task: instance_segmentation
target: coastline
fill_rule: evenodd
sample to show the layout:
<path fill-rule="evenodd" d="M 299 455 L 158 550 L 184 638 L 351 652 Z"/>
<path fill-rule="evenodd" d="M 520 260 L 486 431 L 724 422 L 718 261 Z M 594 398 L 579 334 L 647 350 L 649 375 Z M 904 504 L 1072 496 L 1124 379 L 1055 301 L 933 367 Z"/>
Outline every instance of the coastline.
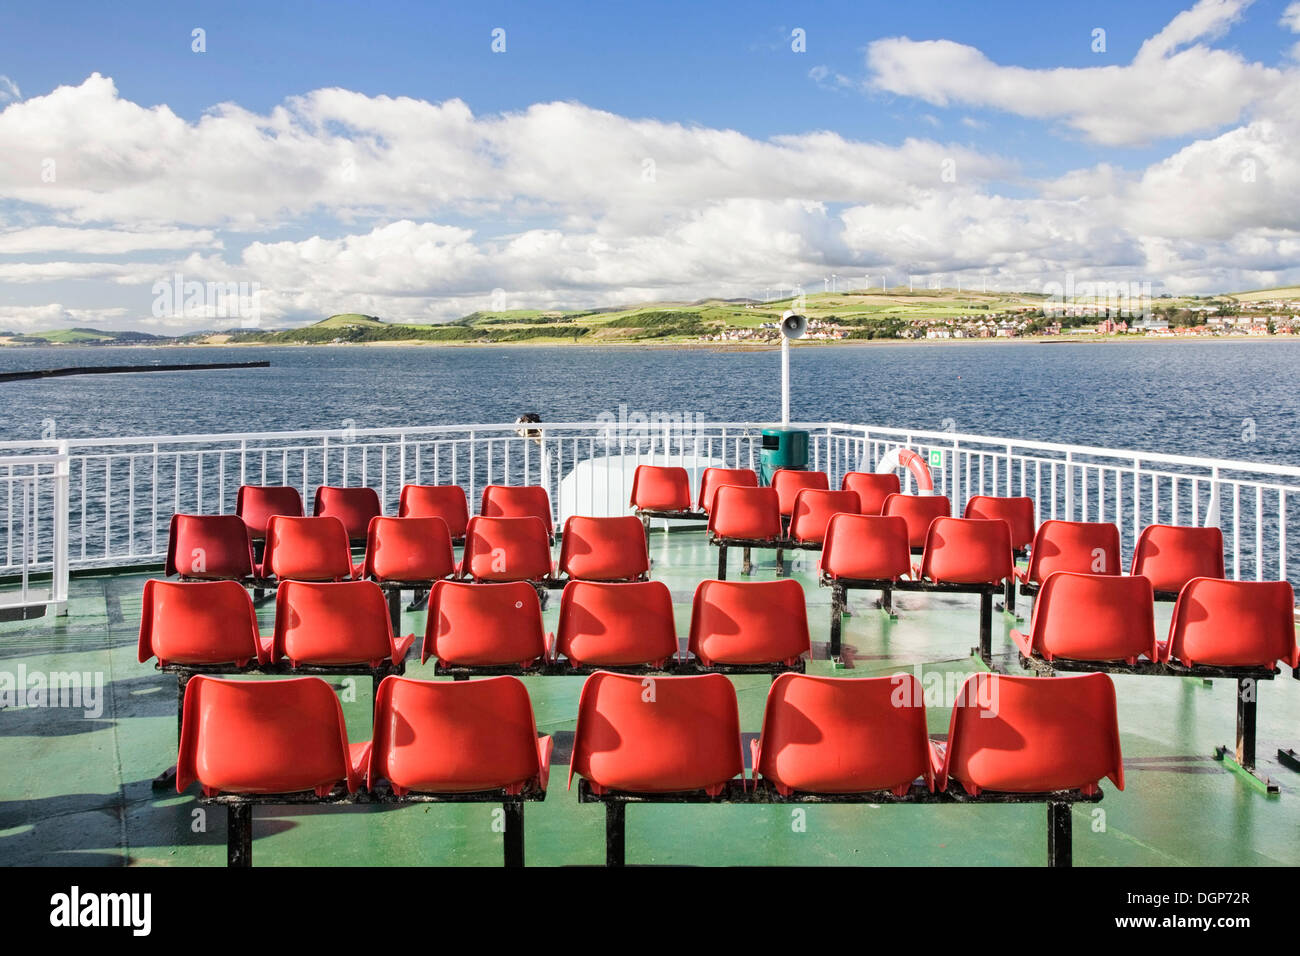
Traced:
<path fill-rule="evenodd" d="M 668 351 L 763 352 L 779 350 L 779 343 L 711 342 L 669 342 L 635 341 L 578 342 L 562 340 L 524 340 L 509 342 L 439 342 L 416 339 L 410 340 L 328 343 L 280 342 L 117 343 L 96 345 L 73 343 L 52 343 L 37 345 L 0 343 L 0 351 L 51 348 L 70 351 L 115 349 L 288 348 L 335 348 L 339 347 L 467 349 L 533 348 L 546 349 L 564 348 Z M 1020 344 L 1070 345 L 1091 344 L 1122 345 L 1143 342 L 1185 343 L 1190 342 L 1232 343 L 1251 342 L 1266 343 L 1292 339 L 1300 341 L 1300 336 L 1285 335 L 1179 336 L 1080 335 L 1076 336 L 1020 336 L 1012 338 L 918 339 L 871 339 L 792 342 L 795 348 L 814 348 L 916 346 L 934 347 L 955 346 L 1000 346 Z"/>

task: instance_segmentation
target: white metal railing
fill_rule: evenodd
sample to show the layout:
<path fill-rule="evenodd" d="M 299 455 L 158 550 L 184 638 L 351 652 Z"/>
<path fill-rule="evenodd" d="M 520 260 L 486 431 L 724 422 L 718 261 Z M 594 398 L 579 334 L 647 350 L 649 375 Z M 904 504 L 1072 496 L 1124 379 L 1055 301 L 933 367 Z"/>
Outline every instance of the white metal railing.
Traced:
<path fill-rule="evenodd" d="M 6 529 L 0 572 L 8 580 L 0 585 L 0 609 L 30 608 L 45 605 L 53 607 L 56 613 L 66 613 L 69 573 L 68 530 L 69 503 L 68 498 L 70 458 L 65 447 L 56 446 L 52 453 L 40 450 L 27 454 L 0 454 L 0 521 Z"/>
<path fill-rule="evenodd" d="M 584 460 L 627 455 L 626 460 L 759 467 L 762 423 L 667 423 L 641 425 L 604 422 L 472 425 L 165 436 L 1 444 L 0 479 L 22 484 L 13 462 L 42 454 L 67 453 L 66 565 L 74 569 L 157 563 L 164 557 L 171 514 L 232 512 L 239 484 L 290 484 L 300 489 L 309 507 L 317 485 L 369 485 L 378 491 L 387 513 L 394 513 L 403 483 L 462 484 L 474 505 L 486 483 L 545 484 L 558 514 L 562 479 Z M 956 515 L 974 494 L 1025 495 L 1035 499 L 1038 519 L 1109 520 L 1119 525 L 1127 559 L 1142 527 L 1150 523 L 1217 524 L 1223 529 L 1229 576 L 1254 579 L 1288 578 L 1300 561 L 1289 525 L 1300 519 L 1300 467 L 1167 455 L 962 434 L 835 423 L 795 423 L 810 432 L 809 468 L 827 471 L 834 487 L 848 470 L 870 469 L 890 449 L 907 446 L 931 460 L 936 493 L 950 496 Z M 31 567 L 54 567 L 58 537 L 52 530 L 59 498 L 43 495 L 36 524 L 49 515 L 50 531 L 33 534 L 38 549 L 26 555 Z M 0 575 L 20 575 L 14 543 L 28 532 L 11 507 Z M 572 510 L 579 512 L 597 506 L 580 495 Z M 903 490 L 915 488 L 908 474 Z"/>

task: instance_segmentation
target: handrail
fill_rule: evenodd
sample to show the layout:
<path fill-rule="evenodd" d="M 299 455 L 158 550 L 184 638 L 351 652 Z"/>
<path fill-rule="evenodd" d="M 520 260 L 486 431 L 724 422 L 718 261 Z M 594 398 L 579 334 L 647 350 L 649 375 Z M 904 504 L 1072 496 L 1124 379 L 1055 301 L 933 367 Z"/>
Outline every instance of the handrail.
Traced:
<path fill-rule="evenodd" d="M 1051 442 L 995 436 L 835 422 L 798 422 L 790 426 L 808 430 L 838 430 L 862 433 L 864 438 L 894 436 L 912 441 L 925 440 L 946 444 L 958 443 L 987 444 L 1004 447 L 1010 442 L 1016 448 L 1098 457 L 1134 459 L 1165 464 L 1253 472 L 1281 477 L 1300 478 L 1300 467 L 1235 459 L 1211 458 Z M 254 439 L 277 440 L 338 438 L 346 433 L 348 443 L 355 443 L 355 438 L 391 435 L 428 436 L 465 432 L 516 432 L 526 426 L 516 423 L 491 423 L 421 426 L 214 433 L 67 439 L 60 441 L 0 441 L 0 455 L 7 448 L 55 448 L 63 445 L 70 450 L 122 446 L 232 442 Z M 773 426 L 770 422 L 694 422 L 684 426 L 667 423 L 639 423 L 629 426 L 607 421 L 587 422 L 545 422 L 526 425 L 533 430 L 576 430 L 599 431 L 628 428 L 651 435 L 656 428 L 690 432 L 705 429 L 759 429 Z"/>

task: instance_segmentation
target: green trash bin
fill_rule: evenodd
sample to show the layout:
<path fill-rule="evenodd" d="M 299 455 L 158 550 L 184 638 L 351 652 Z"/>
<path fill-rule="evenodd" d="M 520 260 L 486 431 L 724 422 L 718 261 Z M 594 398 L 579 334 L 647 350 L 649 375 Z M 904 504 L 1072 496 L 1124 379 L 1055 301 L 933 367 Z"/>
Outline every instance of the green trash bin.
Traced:
<path fill-rule="evenodd" d="M 760 457 L 761 481 L 763 485 L 770 485 L 773 475 L 778 469 L 805 470 L 808 463 L 809 433 L 803 430 L 783 429 L 764 429 L 761 433 L 761 446 Z"/>

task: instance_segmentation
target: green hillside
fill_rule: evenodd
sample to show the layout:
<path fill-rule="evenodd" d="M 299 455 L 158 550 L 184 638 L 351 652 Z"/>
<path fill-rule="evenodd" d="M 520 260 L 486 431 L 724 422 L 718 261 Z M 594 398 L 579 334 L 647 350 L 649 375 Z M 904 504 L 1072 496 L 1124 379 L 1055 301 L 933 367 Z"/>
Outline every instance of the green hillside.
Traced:
<path fill-rule="evenodd" d="M 927 326 L 976 328 L 1011 319 L 1028 335 L 1044 330 L 1052 320 L 1043 317 L 1044 294 L 1028 292 L 991 292 L 897 287 L 887 290 L 809 293 L 798 301 L 707 298 L 692 302 L 655 301 L 629 307 L 579 310 L 516 309 L 476 311 L 444 324 L 405 324 L 357 313 L 336 314 L 309 325 L 285 329 L 239 328 L 191 333 L 174 337 L 81 328 L 25 333 L 0 333 L 0 345 L 225 344 L 318 344 L 395 343 L 496 344 L 525 342 L 541 344 L 617 344 L 643 342 L 658 344 L 732 343 L 744 346 L 769 346 L 779 341 L 775 327 L 784 312 L 797 306 L 814 324 L 810 341 L 924 337 Z M 1200 323 L 1207 309 L 1224 311 L 1272 309 L 1271 301 L 1300 299 L 1300 288 L 1288 287 L 1209 296 L 1162 296 L 1153 303 L 1157 317 L 1167 317 L 1174 326 Z M 1088 331 L 1095 320 L 1076 318 L 1065 321 L 1068 330 Z"/>
<path fill-rule="evenodd" d="M 69 344 L 76 343 L 81 344 L 110 341 L 114 338 L 113 334 L 86 329 L 67 329 L 48 332 L 37 332 L 29 333 L 30 337 L 42 338 L 51 343 Z"/>
<path fill-rule="evenodd" d="M 355 313 L 335 314 L 314 324 L 314 327 L 323 328 L 344 328 L 353 327 L 374 328 L 384 324 L 379 318 Z"/>

